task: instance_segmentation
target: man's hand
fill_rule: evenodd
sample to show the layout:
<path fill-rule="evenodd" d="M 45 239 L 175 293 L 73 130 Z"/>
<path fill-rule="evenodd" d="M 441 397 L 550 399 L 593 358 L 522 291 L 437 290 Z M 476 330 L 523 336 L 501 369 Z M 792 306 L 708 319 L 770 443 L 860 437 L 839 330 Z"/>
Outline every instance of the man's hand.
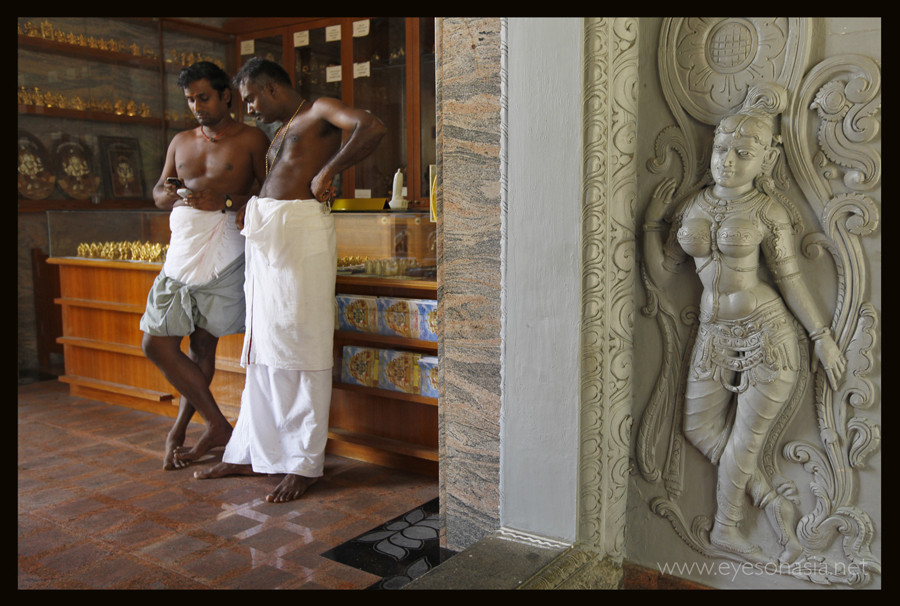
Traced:
<path fill-rule="evenodd" d="M 313 179 L 310 185 L 310 188 L 315 198 L 321 203 L 332 202 L 336 196 L 336 190 L 332 185 L 332 177 L 328 176 L 322 172 L 319 172 Z"/>
<path fill-rule="evenodd" d="M 192 191 L 185 199 L 185 203 L 199 210 L 221 212 L 225 207 L 225 198 L 223 194 L 215 192 L 211 190 Z"/>

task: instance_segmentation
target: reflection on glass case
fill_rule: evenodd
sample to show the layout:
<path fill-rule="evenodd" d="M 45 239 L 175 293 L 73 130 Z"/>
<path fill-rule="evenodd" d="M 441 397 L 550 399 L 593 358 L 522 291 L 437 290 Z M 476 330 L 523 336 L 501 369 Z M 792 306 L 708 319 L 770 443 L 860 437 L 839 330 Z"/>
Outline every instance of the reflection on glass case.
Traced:
<path fill-rule="evenodd" d="M 359 277 L 416 279 L 436 279 L 436 224 L 431 222 L 427 212 L 350 212 L 334 211 L 337 236 L 338 275 L 351 275 Z"/>
<path fill-rule="evenodd" d="M 436 224 L 430 221 L 428 212 L 413 212 L 380 211 L 364 212 L 334 211 L 337 238 L 338 274 L 364 278 L 421 279 L 434 280 L 436 275 Z M 49 249 L 52 257 L 81 257 L 154 261 L 162 259 L 132 254 L 131 258 L 121 251 L 124 245 L 157 244 L 164 250 L 170 240 L 169 212 L 160 210 L 76 211 L 47 211 Z M 110 252 L 98 254 L 105 247 Z M 86 253 L 92 246 L 94 253 Z"/>
<path fill-rule="evenodd" d="M 161 253 L 168 244 L 170 236 L 168 212 L 152 210 L 137 211 L 125 210 L 121 211 L 47 211 L 49 251 L 51 257 L 85 257 L 158 262 L 163 259 L 156 252 L 154 245 L 158 245 Z"/>

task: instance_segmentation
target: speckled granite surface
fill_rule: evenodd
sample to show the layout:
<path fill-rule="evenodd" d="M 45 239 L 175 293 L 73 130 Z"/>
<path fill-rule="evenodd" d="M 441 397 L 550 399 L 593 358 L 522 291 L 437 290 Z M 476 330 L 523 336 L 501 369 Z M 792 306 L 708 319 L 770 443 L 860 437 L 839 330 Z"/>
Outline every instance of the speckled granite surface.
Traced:
<path fill-rule="evenodd" d="M 499 527 L 500 306 L 501 212 L 500 149 L 500 18 L 446 18 L 437 20 L 437 73 L 439 186 L 439 299 L 442 311 L 441 370 L 443 378 L 443 396 L 441 414 L 441 501 L 446 523 L 445 543 L 449 549 L 463 549 Z"/>

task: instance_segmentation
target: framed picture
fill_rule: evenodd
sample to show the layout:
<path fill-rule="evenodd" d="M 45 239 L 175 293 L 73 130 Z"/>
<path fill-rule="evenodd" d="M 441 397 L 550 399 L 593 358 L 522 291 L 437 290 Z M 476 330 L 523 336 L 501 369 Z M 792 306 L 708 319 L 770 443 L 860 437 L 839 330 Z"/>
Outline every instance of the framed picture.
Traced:
<path fill-rule="evenodd" d="M 17 168 L 18 192 L 19 196 L 28 199 L 38 200 L 46 198 L 54 191 L 56 180 L 46 149 L 40 141 L 29 133 L 19 129 L 18 134 Z"/>
<path fill-rule="evenodd" d="M 61 190 L 71 198 L 82 200 L 89 199 L 97 193 L 101 180 L 96 171 L 93 152 L 80 141 L 74 137 L 64 136 L 54 147 L 54 156 L 56 161 L 57 183 Z"/>
<path fill-rule="evenodd" d="M 139 199 L 144 197 L 143 177 L 139 141 L 135 138 L 98 136 L 102 168 L 109 197 L 113 199 Z"/>

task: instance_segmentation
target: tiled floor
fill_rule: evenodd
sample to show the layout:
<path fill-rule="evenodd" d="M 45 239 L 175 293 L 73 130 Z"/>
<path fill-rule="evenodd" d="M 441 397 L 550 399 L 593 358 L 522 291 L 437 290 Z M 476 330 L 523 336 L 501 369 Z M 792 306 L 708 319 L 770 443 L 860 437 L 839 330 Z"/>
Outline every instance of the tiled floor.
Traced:
<path fill-rule="evenodd" d="M 347 541 L 364 536 L 369 547 L 380 542 L 389 549 L 405 548 L 407 555 L 436 533 L 432 512 L 418 509 L 438 496 L 437 480 L 334 456 L 327 458 L 325 475 L 301 500 L 283 504 L 265 503 L 264 497 L 277 483 L 278 477 L 235 477 L 210 480 L 194 480 L 191 470 L 163 471 L 162 448 L 171 419 L 68 395 L 68 387 L 53 380 L 18 386 L 18 589 L 276 589 L 349 589 L 388 588 L 403 585 L 402 577 L 417 574 L 423 559 L 411 557 L 409 571 L 372 573 L 331 559 Z M 199 426 L 194 426 L 188 442 L 200 432 Z"/>

